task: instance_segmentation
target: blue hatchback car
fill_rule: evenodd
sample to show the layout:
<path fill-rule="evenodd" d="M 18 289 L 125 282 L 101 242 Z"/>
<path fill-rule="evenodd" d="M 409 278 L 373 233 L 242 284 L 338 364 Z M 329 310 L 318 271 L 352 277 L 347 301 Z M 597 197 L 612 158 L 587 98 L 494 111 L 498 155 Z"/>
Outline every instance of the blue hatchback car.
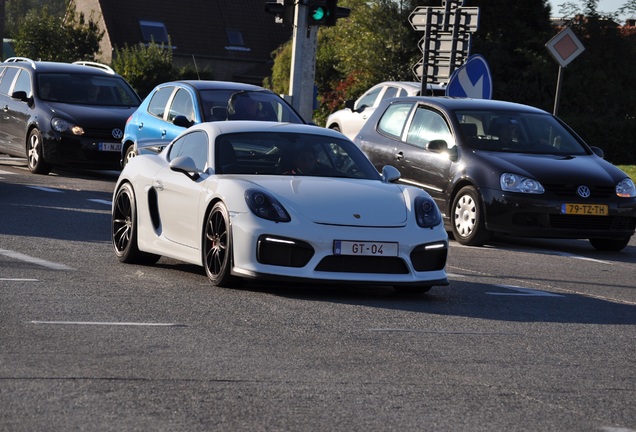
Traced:
<path fill-rule="evenodd" d="M 122 168 L 132 158 L 141 153 L 153 152 L 157 153 L 188 127 L 198 123 L 215 121 L 238 120 L 258 120 L 294 123 L 306 123 L 298 113 L 281 97 L 267 89 L 253 85 L 233 82 L 194 80 L 163 83 L 154 88 L 127 121 L 122 141 L 121 160 Z"/>

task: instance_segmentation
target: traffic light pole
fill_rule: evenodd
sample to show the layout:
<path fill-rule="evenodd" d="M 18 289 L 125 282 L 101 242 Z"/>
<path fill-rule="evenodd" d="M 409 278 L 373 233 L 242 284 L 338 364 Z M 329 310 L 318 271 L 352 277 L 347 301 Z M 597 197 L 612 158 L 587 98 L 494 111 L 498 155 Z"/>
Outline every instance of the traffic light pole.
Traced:
<path fill-rule="evenodd" d="M 317 45 L 317 26 L 308 26 L 307 7 L 304 2 L 298 1 L 295 10 L 293 33 L 293 43 L 292 60 L 290 76 L 290 88 L 291 104 L 305 120 L 312 121 L 313 115 L 314 84 L 315 78 L 315 69 Z"/>

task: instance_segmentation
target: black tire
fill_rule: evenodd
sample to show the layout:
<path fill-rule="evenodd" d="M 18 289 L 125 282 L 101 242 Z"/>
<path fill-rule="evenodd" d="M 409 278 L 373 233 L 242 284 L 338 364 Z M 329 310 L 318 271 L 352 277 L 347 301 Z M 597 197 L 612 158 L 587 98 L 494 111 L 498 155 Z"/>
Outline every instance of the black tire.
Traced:
<path fill-rule="evenodd" d="M 39 130 L 34 128 L 29 134 L 27 142 L 27 147 L 26 151 L 27 155 L 28 168 L 32 173 L 37 174 L 48 175 L 51 171 L 51 166 L 45 162 L 43 154 L 43 143 L 42 136 Z"/>
<path fill-rule="evenodd" d="M 451 212 L 452 233 L 456 241 L 461 244 L 471 246 L 482 246 L 489 241 L 491 234 L 485 227 L 484 214 L 481 196 L 475 188 L 471 186 L 466 186 L 458 192 L 453 201 Z"/>
<path fill-rule="evenodd" d="M 130 183 L 123 183 L 116 192 L 112 215 L 112 241 L 116 256 L 120 261 L 125 263 L 148 264 L 154 264 L 161 256 L 140 251 L 138 247 L 138 236 L 137 238 L 138 225 L 135 195 L 132 187 Z"/>
<path fill-rule="evenodd" d="M 212 208 L 208 214 L 203 232 L 203 244 L 202 248 L 203 254 L 203 261 L 207 276 L 214 286 L 229 287 L 238 285 L 242 280 L 231 275 L 232 261 L 232 246 L 229 216 L 227 209 L 222 202 L 217 202 Z"/>
<path fill-rule="evenodd" d="M 589 239 L 589 241 L 594 248 L 601 251 L 620 251 L 626 247 L 630 241 L 630 237 L 620 239 Z"/>
<path fill-rule="evenodd" d="M 337 125 L 333 125 L 329 127 L 331 128 L 330 129 L 335 131 L 337 132 L 341 132 L 341 130 L 339 126 Z"/>
<path fill-rule="evenodd" d="M 122 168 L 126 166 L 129 161 L 136 156 L 136 153 L 134 149 L 134 144 L 132 144 L 127 148 L 122 161 Z"/>

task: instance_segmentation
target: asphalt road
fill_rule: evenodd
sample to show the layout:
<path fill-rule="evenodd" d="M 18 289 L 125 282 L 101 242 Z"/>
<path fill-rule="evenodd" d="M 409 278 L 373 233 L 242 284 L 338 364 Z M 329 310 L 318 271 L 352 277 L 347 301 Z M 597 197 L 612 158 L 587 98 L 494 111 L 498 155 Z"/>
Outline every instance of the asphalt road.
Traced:
<path fill-rule="evenodd" d="M 451 242 L 448 268 L 451 284 L 417 296 L 398 295 L 386 287 L 319 287 L 252 283 L 241 289 L 211 288 L 202 268 L 163 258 L 154 267 L 119 264 L 110 246 L 110 203 L 117 172 L 56 172 L 49 176 L 30 175 L 20 160 L 0 158 L 0 431 L 575 431 L 636 432 L 636 240 L 620 253 L 598 253 L 585 241 L 499 239 L 490 247 L 470 248 Z"/>

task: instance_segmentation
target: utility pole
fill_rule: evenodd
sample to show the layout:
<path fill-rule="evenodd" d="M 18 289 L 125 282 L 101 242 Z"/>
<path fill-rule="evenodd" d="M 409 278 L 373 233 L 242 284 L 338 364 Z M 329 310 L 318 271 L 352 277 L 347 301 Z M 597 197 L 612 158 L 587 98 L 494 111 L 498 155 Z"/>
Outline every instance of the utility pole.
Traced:
<path fill-rule="evenodd" d="M 299 2 L 295 10 L 295 14 L 293 34 L 293 44 L 292 61 L 290 75 L 290 93 L 292 106 L 297 110 L 304 119 L 311 121 L 313 114 L 313 101 L 317 44 L 317 36 L 318 26 L 307 26 L 307 6 Z"/>

